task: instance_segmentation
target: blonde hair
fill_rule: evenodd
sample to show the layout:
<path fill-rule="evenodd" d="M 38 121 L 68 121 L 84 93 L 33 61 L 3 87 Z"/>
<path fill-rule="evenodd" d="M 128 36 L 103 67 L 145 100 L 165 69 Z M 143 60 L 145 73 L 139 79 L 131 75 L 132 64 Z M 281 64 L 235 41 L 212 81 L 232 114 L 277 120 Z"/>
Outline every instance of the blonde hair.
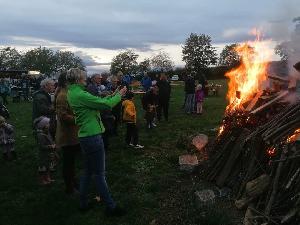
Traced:
<path fill-rule="evenodd" d="M 78 68 L 72 68 L 67 71 L 67 75 L 66 77 L 69 84 L 74 84 L 79 83 L 79 82 L 82 78 L 86 78 L 87 74 L 85 71 L 81 70 Z"/>

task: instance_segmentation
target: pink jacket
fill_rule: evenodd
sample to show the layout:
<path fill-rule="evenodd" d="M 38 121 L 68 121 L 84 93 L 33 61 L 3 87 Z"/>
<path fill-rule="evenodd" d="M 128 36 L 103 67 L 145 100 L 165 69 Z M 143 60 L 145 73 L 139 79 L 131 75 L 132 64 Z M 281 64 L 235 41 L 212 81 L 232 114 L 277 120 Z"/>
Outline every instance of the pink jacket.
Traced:
<path fill-rule="evenodd" d="M 198 102 L 203 102 L 204 98 L 204 93 L 203 89 L 199 90 L 196 90 L 195 95 L 195 101 Z"/>

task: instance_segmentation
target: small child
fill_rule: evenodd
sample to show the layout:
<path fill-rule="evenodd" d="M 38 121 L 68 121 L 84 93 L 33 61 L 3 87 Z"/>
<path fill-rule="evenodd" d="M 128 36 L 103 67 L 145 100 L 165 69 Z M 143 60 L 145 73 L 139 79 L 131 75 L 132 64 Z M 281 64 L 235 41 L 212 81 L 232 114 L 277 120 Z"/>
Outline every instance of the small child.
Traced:
<path fill-rule="evenodd" d="M 49 184 L 55 180 L 51 180 L 50 173 L 51 161 L 51 157 L 55 152 L 55 148 L 56 148 L 53 140 L 49 132 L 50 123 L 50 119 L 44 116 L 41 116 L 34 121 L 34 125 L 36 130 L 36 137 L 39 148 L 39 165 L 38 169 L 39 175 L 39 180 L 41 185 L 45 185 Z"/>
<path fill-rule="evenodd" d="M 14 150 L 14 142 L 15 144 L 14 135 L 14 131 L 13 126 L 7 123 L 4 117 L 0 116 L 0 146 L 3 150 L 3 159 L 8 161 L 13 160 L 14 160 L 17 158 L 16 153 Z"/>
<path fill-rule="evenodd" d="M 202 88 L 202 85 L 200 84 L 198 84 L 196 88 L 195 96 L 196 108 L 196 113 L 201 115 L 202 113 L 202 106 L 204 98 L 204 92 Z"/>
<path fill-rule="evenodd" d="M 157 126 L 156 125 L 154 122 L 156 114 L 156 106 L 154 105 L 148 104 L 147 109 L 145 114 L 145 118 L 147 123 L 147 128 L 151 128 L 150 129 Z"/>
<path fill-rule="evenodd" d="M 132 92 L 128 92 L 125 97 L 125 99 L 122 104 L 123 108 L 123 120 L 126 124 L 127 126 L 126 139 L 125 137 L 126 144 L 130 146 L 134 146 L 135 148 L 140 149 L 144 148 L 144 146 L 138 144 L 138 131 L 136 123 L 136 111 L 135 106 L 133 101 L 134 97 L 134 95 Z"/>

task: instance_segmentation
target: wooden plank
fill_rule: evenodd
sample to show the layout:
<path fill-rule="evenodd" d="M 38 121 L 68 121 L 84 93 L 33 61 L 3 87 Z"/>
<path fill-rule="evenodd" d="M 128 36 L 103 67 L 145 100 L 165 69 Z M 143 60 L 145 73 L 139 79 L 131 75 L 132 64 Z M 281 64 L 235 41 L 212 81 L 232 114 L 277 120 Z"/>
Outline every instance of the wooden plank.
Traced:
<path fill-rule="evenodd" d="M 261 91 L 259 91 L 252 100 L 245 110 L 248 112 L 251 111 L 257 102 L 258 100 L 261 96 L 263 92 Z"/>
<path fill-rule="evenodd" d="M 226 163 L 221 172 L 218 176 L 216 180 L 216 182 L 217 186 L 222 187 L 225 183 L 227 179 L 230 175 L 240 155 L 243 150 L 243 146 L 245 141 L 245 138 L 249 135 L 250 131 L 244 128 L 240 135 L 237 139 L 233 148 L 232 151 L 231 151 Z"/>
<path fill-rule="evenodd" d="M 250 112 L 250 114 L 255 114 L 263 110 L 264 109 L 268 108 L 270 106 L 274 103 L 278 101 L 287 95 L 288 95 L 289 91 L 282 91 L 277 97 L 263 105 L 256 109 Z"/>
<path fill-rule="evenodd" d="M 285 77 L 283 77 L 275 75 L 268 75 L 268 79 L 269 78 L 273 80 L 279 81 L 287 83 L 289 82 L 289 78 Z"/>

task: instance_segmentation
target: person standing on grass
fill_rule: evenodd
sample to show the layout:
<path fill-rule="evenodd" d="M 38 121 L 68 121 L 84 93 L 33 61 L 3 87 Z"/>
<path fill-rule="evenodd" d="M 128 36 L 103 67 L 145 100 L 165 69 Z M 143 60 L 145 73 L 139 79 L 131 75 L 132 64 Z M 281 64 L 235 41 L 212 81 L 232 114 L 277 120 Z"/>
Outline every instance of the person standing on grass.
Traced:
<path fill-rule="evenodd" d="M 185 112 L 189 114 L 194 112 L 195 106 L 195 81 L 192 75 L 188 75 L 188 76 L 185 82 L 186 102 L 185 100 Z"/>
<path fill-rule="evenodd" d="M 127 92 L 125 99 L 122 104 L 124 110 L 123 111 L 123 121 L 126 123 L 127 129 L 125 141 L 128 146 L 131 146 L 137 149 L 141 149 L 145 147 L 143 146 L 138 144 L 138 130 L 136 122 L 137 118 L 136 109 L 134 103 L 134 94 L 131 92 Z"/>
<path fill-rule="evenodd" d="M 202 106 L 204 99 L 204 92 L 201 84 L 198 84 L 196 88 L 195 96 L 196 108 L 196 113 L 201 115 L 202 113 Z"/>
<path fill-rule="evenodd" d="M 104 143 L 104 146 L 106 151 L 108 150 L 109 142 L 109 138 L 113 133 L 114 132 L 115 118 L 112 113 L 112 110 L 108 109 L 106 110 L 102 110 L 102 112 L 100 114 L 102 123 L 103 123 L 105 130 L 102 134 L 102 138 Z M 90 94 L 95 95 L 93 96 L 104 97 L 105 95 L 109 95 L 107 91 L 102 91 L 100 90 L 101 82 L 102 82 L 101 79 L 102 78 L 100 74 L 94 74 L 91 78 L 91 83 L 88 85 L 87 90 Z"/>
<path fill-rule="evenodd" d="M 51 156 L 55 151 L 56 147 L 54 142 L 49 132 L 50 123 L 50 119 L 44 116 L 41 116 L 34 120 L 34 126 L 36 130 L 36 138 L 39 148 L 39 164 L 38 168 L 39 176 L 39 181 L 41 185 L 47 185 L 54 181 L 54 180 L 51 179 L 50 172 L 51 160 Z"/>
<path fill-rule="evenodd" d="M 156 125 L 154 122 L 154 120 L 156 116 L 156 110 L 158 103 L 158 91 L 159 91 L 157 86 L 152 86 L 149 91 L 144 94 L 142 98 L 142 104 L 143 108 L 145 111 L 146 127 L 149 129 L 153 129 L 151 128 L 156 127 Z"/>
<path fill-rule="evenodd" d="M 112 134 L 113 135 L 117 136 L 118 134 L 118 127 L 121 122 L 121 117 L 122 105 L 120 101 L 119 103 L 112 108 L 112 113 L 114 117 L 114 121 L 113 125 Z M 118 75 L 116 76 L 112 76 L 111 79 L 111 83 L 107 89 L 111 94 L 112 94 L 117 91 L 118 87 L 119 87 L 122 85 L 121 80 L 122 72 L 119 71 Z"/>
<path fill-rule="evenodd" d="M 0 117 L 0 146 L 3 151 L 3 159 L 8 161 L 17 159 L 17 157 L 16 153 L 14 149 L 14 145 L 15 141 L 14 136 L 14 130 L 13 126 L 6 122 L 5 118 L 1 116 Z"/>
<path fill-rule="evenodd" d="M 81 150 L 77 134 L 79 129 L 75 122 L 75 117 L 67 101 L 66 73 L 64 72 L 59 75 L 58 81 L 58 86 L 56 91 L 55 102 L 55 107 L 57 119 L 56 136 L 55 140 L 57 148 L 61 148 L 62 152 L 63 160 L 62 171 L 63 177 L 65 184 L 65 190 L 66 194 L 73 194 L 79 189 L 75 174 L 75 160 L 76 156 Z"/>
<path fill-rule="evenodd" d="M 164 115 L 165 121 L 168 121 L 170 95 L 171 91 L 171 86 L 168 80 L 167 81 L 167 77 L 163 72 L 160 77 L 160 79 L 157 83 L 158 89 L 158 103 L 157 118 L 159 122 L 161 120 L 162 110 Z"/>
<path fill-rule="evenodd" d="M 86 72 L 76 68 L 72 68 L 67 73 L 68 89 L 67 96 L 68 102 L 72 109 L 75 115 L 75 122 L 79 127 L 78 135 L 82 151 L 85 157 L 84 162 L 85 166 L 84 173 L 81 178 L 80 183 L 80 211 L 84 212 L 90 209 L 87 198 L 88 192 L 88 188 L 92 175 L 94 175 L 97 190 L 106 205 L 106 214 L 110 216 L 121 216 L 124 214 L 124 210 L 117 205 L 110 195 L 105 176 L 105 153 L 102 136 L 105 129 L 99 115 L 99 110 L 111 109 L 113 107 L 121 101 L 121 96 L 125 95 L 127 89 L 125 87 L 120 90 L 113 96 L 101 98 L 90 94 L 90 93 L 85 90 L 86 80 Z"/>
<path fill-rule="evenodd" d="M 5 80 L 3 79 L 1 79 L 0 82 L 0 94 L 2 98 L 3 103 L 4 105 L 8 105 L 7 97 L 9 94 L 9 86 Z"/>
<path fill-rule="evenodd" d="M 33 94 L 32 113 L 32 121 L 41 116 L 45 116 L 51 119 L 55 120 L 55 112 L 54 107 L 51 100 L 51 96 L 50 94 L 54 93 L 55 87 L 55 82 L 51 79 L 47 78 L 43 80 L 42 80 L 40 84 L 41 88 L 36 92 Z"/>
<path fill-rule="evenodd" d="M 150 77 L 148 76 L 147 72 L 144 72 L 144 75 L 141 81 L 141 84 L 143 88 L 143 90 L 147 92 L 148 91 L 149 91 L 152 85 L 152 81 Z"/>

